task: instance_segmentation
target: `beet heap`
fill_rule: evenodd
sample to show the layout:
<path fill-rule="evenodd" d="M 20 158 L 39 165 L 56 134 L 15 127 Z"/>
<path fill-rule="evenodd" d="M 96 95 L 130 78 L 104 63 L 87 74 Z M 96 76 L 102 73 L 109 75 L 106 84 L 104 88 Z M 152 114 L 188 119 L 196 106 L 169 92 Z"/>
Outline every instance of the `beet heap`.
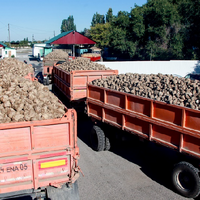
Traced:
<path fill-rule="evenodd" d="M 147 75 L 147 74 L 128 73 L 126 74 L 120 74 L 115 76 L 111 76 L 104 79 L 100 79 L 92 81 L 91 84 L 98 86 L 107 88 L 115 90 L 122 92 L 130 93 L 134 95 L 150 98 L 154 100 L 166 102 L 166 103 L 178 105 L 200 110 L 200 82 L 196 80 L 192 80 L 184 78 L 179 78 L 172 75 L 154 74 Z"/>
<path fill-rule="evenodd" d="M 103 65 L 99 64 L 95 62 L 90 61 L 90 59 L 89 58 L 85 58 L 79 57 L 71 61 L 67 61 L 58 66 L 58 68 L 59 68 L 65 71 L 69 72 L 75 70 L 109 70 L 111 69 L 107 68 Z"/>
<path fill-rule="evenodd" d="M 29 73 L 33 73 L 34 71 L 32 66 L 24 63 L 25 62 L 22 62 L 14 58 L 5 58 L 0 61 L 0 75 L 3 74 L 12 73 L 14 77 L 15 76 L 23 77 L 29 74 Z"/>
<path fill-rule="evenodd" d="M 68 60 L 69 58 L 68 53 L 60 49 L 56 49 L 54 50 L 45 56 L 44 60 Z"/>

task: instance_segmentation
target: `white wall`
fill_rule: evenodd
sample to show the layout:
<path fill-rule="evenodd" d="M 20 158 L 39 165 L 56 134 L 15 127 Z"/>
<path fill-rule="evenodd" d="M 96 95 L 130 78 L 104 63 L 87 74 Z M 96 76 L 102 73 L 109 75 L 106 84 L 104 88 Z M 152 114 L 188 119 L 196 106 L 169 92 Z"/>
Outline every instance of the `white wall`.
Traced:
<path fill-rule="evenodd" d="M 9 52 L 11 52 L 11 56 L 14 56 L 16 59 L 16 50 L 14 49 L 2 49 L 2 58 L 7 57 L 9 57 Z M 7 53 L 6 54 L 6 52 L 7 52 Z"/>
<path fill-rule="evenodd" d="M 131 72 L 131 73 L 150 74 L 155 74 L 159 73 L 166 74 L 175 74 L 179 75 L 183 77 L 189 73 L 196 72 L 200 73 L 200 62 L 196 60 L 177 60 L 173 61 L 123 61 L 103 62 L 97 62 L 104 65 L 114 70 L 118 70 L 119 74 Z"/>
<path fill-rule="evenodd" d="M 40 55 L 40 50 L 43 50 L 43 47 L 34 47 L 32 50 L 32 55 L 37 58 L 38 56 L 39 53 Z M 41 56 L 42 56 L 42 55 L 41 54 Z"/>
<path fill-rule="evenodd" d="M 39 44 L 34 44 L 32 48 L 32 55 L 37 58 L 38 56 L 39 53 L 40 55 L 40 50 L 43 50 L 43 47 L 48 46 L 52 46 L 50 45 L 45 43 L 41 43 Z"/>

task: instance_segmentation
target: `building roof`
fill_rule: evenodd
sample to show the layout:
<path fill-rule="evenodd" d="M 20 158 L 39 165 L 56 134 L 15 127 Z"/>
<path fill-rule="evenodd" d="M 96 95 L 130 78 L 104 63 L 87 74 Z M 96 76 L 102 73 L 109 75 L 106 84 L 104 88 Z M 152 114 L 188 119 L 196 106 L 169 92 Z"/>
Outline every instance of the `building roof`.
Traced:
<path fill-rule="evenodd" d="M 7 45 L 3 44 L 5 43 L 0 42 L 0 47 L 7 47 Z"/>
<path fill-rule="evenodd" d="M 55 44 L 64 44 L 68 45 L 79 44 L 95 44 L 97 43 L 92 40 L 86 37 L 79 33 L 80 32 L 75 31 L 71 30 L 73 31 L 64 32 L 54 37 L 46 42 L 46 43 Z"/>

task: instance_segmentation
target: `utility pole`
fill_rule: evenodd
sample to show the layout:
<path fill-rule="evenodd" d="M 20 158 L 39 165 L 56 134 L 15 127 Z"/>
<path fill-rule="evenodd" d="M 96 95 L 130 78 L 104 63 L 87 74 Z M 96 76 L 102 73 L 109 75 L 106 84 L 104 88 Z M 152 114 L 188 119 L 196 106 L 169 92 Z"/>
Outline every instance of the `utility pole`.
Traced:
<path fill-rule="evenodd" d="M 10 43 L 10 27 L 8 23 L 8 29 L 9 41 L 9 45 Z"/>
<path fill-rule="evenodd" d="M 55 36 L 55 30 L 54 32 L 54 38 Z"/>

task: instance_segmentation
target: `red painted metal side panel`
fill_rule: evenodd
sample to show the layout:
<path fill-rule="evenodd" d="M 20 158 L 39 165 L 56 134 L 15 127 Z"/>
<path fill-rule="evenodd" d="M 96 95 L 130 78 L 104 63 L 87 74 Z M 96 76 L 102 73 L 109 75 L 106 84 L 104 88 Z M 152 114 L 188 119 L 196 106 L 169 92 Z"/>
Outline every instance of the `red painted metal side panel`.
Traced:
<path fill-rule="evenodd" d="M 149 107 L 150 109 L 151 103 L 150 101 L 147 101 L 143 99 L 138 99 L 136 96 L 136 98 L 132 96 L 127 96 L 127 109 L 137 113 L 143 114 L 147 116 L 150 116 L 151 113 Z"/>
<path fill-rule="evenodd" d="M 52 125 L 40 126 L 34 127 L 33 132 L 34 130 L 34 137 L 35 143 L 34 147 L 36 151 L 37 150 L 48 148 L 53 146 L 59 148 L 59 147 L 64 148 L 68 146 L 69 146 L 69 135 L 65 132 L 69 133 L 69 124 L 65 123 L 67 124 L 58 124 Z M 48 143 L 46 142 L 47 140 L 48 142 Z"/>
<path fill-rule="evenodd" d="M 185 113 L 186 118 L 185 121 L 185 126 L 191 129 L 197 130 L 200 131 L 200 112 L 196 111 L 198 112 L 195 112 L 190 110 L 186 110 Z"/>
<path fill-rule="evenodd" d="M 54 44 L 72 44 L 70 45 L 75 44 L 96 44 L 96 42 L 95 42 L 75 31 L 76 32 L 72 32 L 60 38 L 53 42 L 51 43 Z"/>
<path fill-rule="evenodd" d="M 19 128 L 1 129 L 0 132 L 0 156 L 4 156 L 5 153 L 9 154 L 10 153 L 11 155 L 16 153 L 17 152 L 26 151 L 30 151 L 31 149 L 31 144 L 30 131 L 30 127 L 19 127 Z"/>
<path fill-rule="evenodd" d="M 113 125 L 124 130 L 127 130 L 149 140 L 154 141 L 177 150 L 180 152 L 185 152 L 196 157 L 200 158 L 200 110 L 194 110 L 184 107 L 164 103 L 126 93 L 95 86 L 88 83 L 87 88 L 87 107 L 88 115 L 96 119 Z"/>
<path fill-rule="evenodd" d="M 159 119 L 163 120 L 164 121 L 170 122 L 172 123 L 180 126 L 182 121 L 182 108 L 180 107 L 172 107 L 171 105 L 156 103 L 158 102 L 154 102 L 154 110 L 153 117 Z"/>
<path fill-rule="evenodd" d="M 178 147 L 180 144 L 180 136 L 181 132 L 168 129 L 167 127 L 161 126 L 154 124 L 153 126 L 152 139 L 154 139 L 158 141 L 164 141 L 163 144 L 168 144 L 173 146 L 173 147 L 178 149 Z"/>
<path fill-rule="evenodd" d="M 96 87 L 92 87 L 88 86 L 90 88 L 87 90 L 88 94 L 87 96 L 93 99 L 96 99 L 101 102 L 104 102 L 104 90 L 103 90 L 100 88 Z"/>
<path fill-rule="evenodd" d="M 124 95 L 119 94 L 121 93 L 117 93 L 110 91 L 109 90 L 106 96 L 105 101 L 108 105 L 109 104 L 122 108 L 125 108 L 125 99 Z"/>
<path fill-rule="evenodd" d="M 135 117 L 127 116 L 126 117 L 126 123 L 125 127 L 129 130 L 134 130 L 141 134 L 142 135 L 150 137 L 149 136 L 149 122 L 146 122 L 142 120 Z"/>
<path fill-rule="evenodd" d="M 79 153 L 79 149 L 77 145 L 77 120 L 76 111 L 73 109 L 69 109 L 63 117 L 64 118 L 38 121 L 22 122 L 0 124 L 0 193 L 14 192 L 15 191 L 30 189 L 37 189 L 40 187 L 45 187 L 49 185 L 56 185 L 76 180 L 78 176 L 76 176 L 75 168 L 77 168 Z"/>

